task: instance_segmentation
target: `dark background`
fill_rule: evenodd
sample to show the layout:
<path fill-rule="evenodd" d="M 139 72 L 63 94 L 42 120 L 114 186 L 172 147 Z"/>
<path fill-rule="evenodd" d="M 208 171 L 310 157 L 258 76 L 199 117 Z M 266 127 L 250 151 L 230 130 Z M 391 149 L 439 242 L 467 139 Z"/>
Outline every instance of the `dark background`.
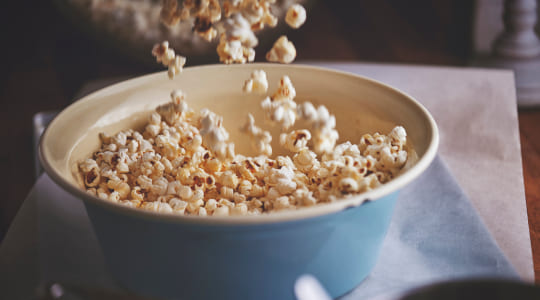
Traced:
<path fill-rule="evenodd" d="M 58 11 L 56 3 L 61 1 L 4 1 L 1 8 L 2 58 L 0 77 L 1 113 L 0 182 L 3 187 L 0 199 L 0 241 L 35 180 L 32 147 L 32 116 L 39 111 L 60 109 L 68 105 L 85 82 L 105 77 L 134 76 L 163 69 L 157 64 L 153 65 L 143 64 L 120 53 L 98 39 L 90 36 L 77 24 Z M 415 0 L 411 1 L 395 0 L 358 0 L 326 1 L 318 0 L 308 11 L 308 20 L 302 28 L 287 35 L 295 43 L 298 53 L 297 60 L 344 60 L 422 64 L 466 66 L 471 56 L 471 29 L 474 1 L 460 0 Z M 217 54 L 207 59 L 208 64 L 218 62 Z M 260 54 L 264 52 L 260 50 L 256 61 L 263 61 Z"/>

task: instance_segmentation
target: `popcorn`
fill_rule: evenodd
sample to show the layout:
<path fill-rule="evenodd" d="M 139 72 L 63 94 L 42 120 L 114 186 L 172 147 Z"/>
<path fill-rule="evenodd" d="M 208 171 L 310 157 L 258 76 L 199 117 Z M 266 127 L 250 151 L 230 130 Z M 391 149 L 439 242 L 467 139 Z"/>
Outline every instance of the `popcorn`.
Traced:
<path fill-rule="evenodd" d="M 247 197 L 245 195 L 238 193 L 234 193 L 233 197 L 232 198 L 233 200 L 236 204 L 243 203 L 247 200 Z"/>
<path fill-rule="evenodd" d="M 313 146 L 316 153 L 325 153 L 333 150 L 339 136 L 338 132 L 335 129 L 336 121 L 334 116 L 330 115 L 326 107 L 322 105 L 317 108 L 316 111 L 312 111 L 311 104 L 305 104 L 300 110 L 300 114 L 304 119 L 310 123 L 312 129 L 313 141 Z"/>
<path fill-rule="evenodd" d="M 183 70 L 183 66 L 184 66 L 186 62 L 186 58 L 182 56 L 177 55 L 168 65 L 168 75 L 170 79 L 174 78 L 174 76 L 178 75 Z"/>
<path fill-rule="evenodd" d="M 258 45 L 258 40 L 252 30 L 250 24 L 243 15 L 239 13 L 234 13 L 230 18 L 226 19 L 223 25 L 224 35 L 228 41 L 236 40 L 240 42 L 242 46 L 249 48 L 253 48 Z"/>
<path fill-rule="evenodd" d="M 358 191 L 358 185 L 356 181 L 354 179 L 346 177 L 347 178 L 342 178 L 339 182 L 339 189 L 346 193 L 350 193 Z"/>
<path fill-rule="evenodd" d="M 286 133 L 280 134 L 280 142 L 283 147 L 288 150 L 295 153 L 307 148 L 307 144 L 311 137 L 311 133 L 307 130 L 295 130 L 287 134 Z"/>
<path fill-rule="evenodd" d="M 227 143 L 229 137 L 228 133 L 222 125 L 222 118 L 210 111 L 206 109 L 201 111 L 200 124 L 200 133 L 202 137 L 202 144 L 213 152 L 218 158 L 223 159 L 227 158 L 230 159 L 234 156 L 234 150 L 233 145 Z"/>
<path fill-rule="evenodd" d="M 258 40 L 252 30 L 249 22 L 245 19 L 243 15 L 239 13 L 235 13 L 221 24 L 221 30 L 220 41 L 217 48 L 217 52 L 221 62 L 228 64 L 233 63 L 241 63 L 252 62 L 255 57 L 255 51 L 253 48 L 258 45 Z"/>
<path fill-rule="evenodd" d="M 317 203 L 317 199 L 313 196 L 313 192 L 308 190 L 307 188 L 299 188 L 301 189 L 297 189 L 293 194 L 292 197 L 297 204 L 297 205 L 302 206 L 312 206 L 316 204 Z"/>
<path fill-rule="evenodd" d="M 220 61 L 226 64 L 252 62 L 255 57 L 255 51 L 251 48 L 243 46 L 239 40 L 228 40 L 225 34 L 221 34 L 220 41 L 217 47 L 217 52 L 219 56 Z"/>
<path fill-rule="evenodd" d="M 120 198 L 120 196 L 118 192 L 114 191 L 113 192 L 109 194 L 108 199 L 109 201 L 114 202 L 119 202 Z"/>
<path fill-rule="evenodd" d="M 266 120 L 273 124 L 279 124 L 282 130 L 285 130 L 293 126 L 296 121 L 297 115 L 297 104 L 293 100 L 296 95 L 296 92 L 289 77 L 284 75 L 280 80 L 278 88 L 274 93 L 272 97 L 267 97 L 261 102 L 261 106 L 265 114 Z"/>
<path fill-rule="evenodd" d="M 244 180 L 239 184 L 238 189 L 238 190 L 241 194 L 245 195 L 247 195 L 249 196 L 252 189 L 253 184 L 248 180 Z"/>
<path fill-rule="evenodd" d="M 289 77 L 285 75 L 281 78 L 279 83 L 278 88 L 274 94 L 273 93 L 272 100 L 274 101 L 278 101 L 293 100 L 296 96 L 296 91 Z"/>
<path fill-rule="evenodd" d="M 274 209 L 280 211 L 278 210 L 282 210 L 290 208 L 290 204 L 289 199 L 287 196 L 282 196 L 277 198 L 276 198 L 274 202 L 272 202 L 273 204 Z"/>
<path fill-rule="evenodd" d="M 194 21 L 193 30 L 195 32 L 204 39 L 209 42 L 213 40 L 217 35 L 217 30 L 213 26 L 213 24 L 221 19 L 221 8 L 219 2 L 216 0 L 207 1 L 207 6 L 199 12 Z M 187 10 L 183 17 L 186 18 L 187 16 Z"/>
<path fill-rule="evenodd" d="M 152 181 L 148 176 L 144 175 L 139 175 L 136 180 L 140 187 L 145 190 L 150 190 L 150 189 L 152 186 Z"/>
<path fill-rule="evenodd" d="M 230 210 L 230 214 L 234 216 L 235 215 L 247 215 L 247 213 L 248 209 L 246 204 L 242 203 L 237 205 L 236 205 Z"/>
<path fill-rule="evenodd" d="M 305 147 L 304 149 L 301 149 L 298 153 L 294 155 L 293 160 L 297 169 L 304 173 L 308 173 L 310 171 L 315 171 L 319 169 L 320 165 L 319 161 L 316 158 L 316 154 Z"/>
<path fill-rule="evenodd" d="M 267 89 L 268 89 L 268 85 L 266 73 L 262 70 L 254 70 L 251 74 L 251 78 L 247 80 L 244 82 L 243 91 L 247 93 L 255 92 L 256 93 L 262 93 L 260 94 L 266 93 Z"/>
<path fill-rule="evenodd" d="M 130 194 L 131 190 L 129 184 L 117 178 L 118 179 L 112 179 L 107 182 L 107 186 L 111 189 L 113 189 L 118 195 L 120 200 L 121 199 L 126 199 L 129 194 Z"/>
<path fill-rule="evenodd" d="M 206 41 L 211 42 L 219 35 L 219 41 L 217 51 L 220 61 L 227 64 L 234 63 L 244 63 L 253 61 L 255 57 L 255 48 L 259 42 L 254 33 L 267 27 L 275 27 L 279 19 L 271 13 L 271 6 L 276 0 L 226 0 L 222 1 L 214 0 L 196 1 L 190 0 L 182 1 L 181 8 L 176 0 L 164 0 L 160 14 L 160 19 L 167 27 L 172 27 L 183 21 L 190 21 L 193 25 L 192 29 L 195 33 Z M 157 59 L 169 68 L 168 74 L 171 79 L 181 71 L 186 60 L 181 57 L 175 58 L 174 51 L 168 48 L 168 43 L 165 42 L 161 45 L 155 45 L 153 52 Z M 274 47 L 267 56 L 269 61 L 288 63 L 292 62 L 297 54 L 293 45 L 285 39 L 279 39 Z M 299 28 L 306 20 L 306 11 L 301 5 L 295 4 L 290 7 L 286 15 L 286 21 L 292 28 Z"/>
<path fill-rule="evenodd" d="M 214 199 L 208 199 L 205 204 L 205 206 L 204 206 L 207 212 L 207 214 L 212 214 L 218 206 L 217 201 Z"/>
<path fill-rule="evenodd" d="M 257 153 L 260 154 L 270 156 L 272 153 L 272 148 L 270 144 L 272 140 L 272 137 L 268 131 L 264 131 L 260 128 L 255 125 L 253 116 L 249 113 L 246 123 L 241 127 L 241 131 L 249 135 L 250 139 L 251 137 L 252 146 Z"/>
<path fill-rule="evenodd" d="M 139 201 L 143 201 L 144 199 L 144 195 L 142 191 L 141 192 L 141 187 L 137 186 L 134 186 L 131 190 L 130 195 L 131 199 L 137 200 Z"/>
<path fill-rule="evenodd" d="M 203 207 L 199 207 L 199 211 L 198 211 L 197 215 L 202 216 L 207 216 L 207 212 L 205 208 Z"/>
<path fill-rule="evenodd" d="M 293 181 L 289 179 L 280 179 L 277 181 L 276 188 L 276 189 L 280 194 L 285 195 L 292 193 L 296 188 L 297 186 L 297 184 Z"/>
<path fill-rule="evenodd" d="M 232 189 L 236 189 L 237 185 L 239 184 L 239 180 L 235 173 L 230 170 L 227 170 L 220 175 L 217 182 L 224 186 Z"/>
<path fill-rule="evenodd" d="M 173 209 L 171 207 L 168 203 L 160 202 L 145 202 L 142 206 L 143 209 L 156 212 L 163 213 L 173 213 Z"/>
<path fill-rule="evenodd" d="M 229 207 L 227 206 L 221 206 L 216 208 L 213 213 L 213 216 L 228 216 L 229 214 Z"/>
<path fill-rule="evenodd" d="M 140 207 L 141 201 L 137 200 L 120 200 L 119 203 L 132 208 L 136 208 Z"/>
<path fill-rule="evenodd" d="M 204 206 L 204 202 L 201 198 L 197 200 L 190 202 L 189 201 L 186 209 L 190 214 L 195 215 L 199 212 L 200 208 Z"/>
<path fill-rule="evenodd" d="M 188 203 L 185 201 L 181 200 L 177 198 L 173 198 L 169 200 L 169 204 L 171 207 L 173 212 L 179 214 L 184 214 L 185 210 L 187 207 Z"/>
<path fill-rule="evenodd" d="M 182 56 L 176 55 L 173 49 L 169 48 L 169 44 L 168 41 L 165 41 L 160 44 L 155 44 L 152 50 L 152 55 L 156 57 L 156 62 L 161 62 L 164 66 L 168 67 L 168 75 L 171 80 L 174 76 L 182 72 L 184 66 L 186 62 L 186 58 Z M 171 2 L 170 0 L 165 2 Z"/>
<path fill-rule="evenodd" d="M 242 2 L 242 0 L 224 0 L 222 6 L 223 4 L 223 13 L 226 18 L 229 18 L 232 14 L 240 11 L 240 5 Z"/>
<path fill-rule="evenodd" d="M 162 9 L 160 13 L 160 20 L 165 24 L 168 26 L 173 26 L 177 24 L 180 20 L 180 15 L 177 9 L 178 4 L 176 0 L 164 0 L 163 3 Z"/>
<path fill-rule="evenodd" d="M 392 144 L 404 145 L 406 143 L 406 139 L 407 135 L 405 129 L 401 126 L 396 126 L 396 127 L 392 129 L 388 136 L 392 139 Z"/>
<path fill-rule="evenodd" d="M 287 63 L 286 64 L 293 62 L 296 56 L 296 50 L 293 43 L 288 40 L 286 36 L 281 36 L 274 44 L 272 48 L 266 55 L 266 59 L 271 62 Z"/>
<path fill-rule="evenodd" d="M 220 195 L 223 197 L 228 199 L 232 199 L 234 195 L 234 189 L 226 186 L 222 186 L 220 190 Z"/>
<path fill-rule="evenodd" d="M 302 5 L 298 4 L 294 4 L 289 7 L 289 8 L 286 15 L 285 20 L 288 25 L 292 28 L 296 29 L 303 25 L 305 23 L 306 19 L 306 11 Z"/>
<path fill-rule="evenodd" d="M 295 101 L 296 91 L 289 77 L 283 75 L 278 87 L 271 97 L 266 97 L 261 104 L 267 119 L 284 130 L 293 126 L 298 118 L 308 125 L 309 129 L 296 129 L 280 134 L 280 145 L 292 152 L 293 156 L 278 156 L 273 159 L 268 157 L 272 153 L 270 133 L 255 125 L 255 120 L 250 113 L 240 130 L 249 136 L 259 156 L 249 157 L 234 154 L 234 144 L 229 141 L 229 134 L 223 126 L 223 118 L 206 108 L 195 114 L 186 103 L 186 95 L 180 90 L 172 91 L 170 102 L 160 105 L 149 116 L 143 131 L 125 130 L 112 135 L 100 134 L 102 145 L 91 157 L 80 162 L 78 166 L 80 182 L 89 194 L 102 199 L 138 209 L 183 215 L 214 216 L 233 216 L 256 215 L 316 205 L 373 189 L 397 176 L 402 170 L 412 164 L 405 129 L 398 125 L 386 135 L 378 133 L 363 135 L 357 144 L 346 142 L 336 145 L 338 136 L 335 117 L 322 105 L 316 107 L 308 101 L 297 105 Z M 249 91 L 267 91 L 266 74 L 259 69 L 245 85 Z M 191 13 L 197 10 L 196 5 L 187 1 Z M 161 60 L 170 60 L 169 56 L 164 54 Z"/>
<path fill-rule="evenodd" d="M 267 97 L 261 102 L 261 106 L 265 114 L 266 119 L 272 124 L 279 124 L 282 129 L 285 130 L 291 127 L 295 123 L 296 119 L 296 104 L 294 101 L 287 99 L 280 101 L 272 101 L 271 97 Z"/>
<path fill-rule="evenodd" d="M 79 165 L 79 169 L 82 171 L 85 185 L 89 187 L 97 187 L 100 181 L 100 176 L 99 168 L 96 161 L 92 159 L 86 159 L 80 164 Z"/>

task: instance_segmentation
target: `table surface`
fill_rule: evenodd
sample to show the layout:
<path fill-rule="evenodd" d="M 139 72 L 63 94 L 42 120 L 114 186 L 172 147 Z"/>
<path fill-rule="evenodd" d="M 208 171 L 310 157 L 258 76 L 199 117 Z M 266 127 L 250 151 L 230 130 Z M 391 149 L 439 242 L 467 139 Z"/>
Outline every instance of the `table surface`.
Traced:
<path fill-rule="evenodd" d="M 100 77 L 133 76 L 157 70 L 157 67 L 142 66 L 86 36 L 62 17 L 48 1 L 38 1 L 25 19 L 2 18 L 2 22 L 7 22 L 3 28 L 18 28 L 7 32 L 5 39 L 18 46 L 6 49 L 8 59 L 0 77 L 2 103 L 6 107 L 0 111 L 2 130 L 1 137 L 10 147 L 0 147 L 0 180 L 5 183 L 6 200 L 0 203 L 0 238 L 7 228 L 33 183 L 32 140 L 32 117 L 36 112 L 66 107 L 84 82 Z M 419 64 L 466 66 L 471 56 L 469 38 L 471 30 L 471 22 L 452 22 L 457 18 L 470 18 L 472 10 L 472 1 L 423 1 L 420 9 L 405 7 L 397 1 L 386 0 L 382 1 L 367 1 L 352 9 L 345 6 L 333 7 L 327 1 L 318 1 L 310 13 L 311 18 L 318 22 L 307 22 L 300 31 L 291 33 L 289 37 L 295 41 L 299 59 L 320 60 L 376 61 Z M 536 280 L 540 284 L 540 110 L 519 111 L 519 120 L 525 185 L 530 232 Z M 13 10 L 23 11 L 23 4 L 15 0 Z M 22 33 L 35 32 L 36 27 L 41 31 L 33 39 Z M 393 19 L 391 24 L 383 20 Z"/>
<path fill-rule="evenodd" d="M 535 273 L 535 283 L 540 284 L 540 112 L 539 110 L 519 111 L 519 119 L 522 157 L 523 161 L 523 171 L 527 206 L 529 221 L 530 235 Z"/>

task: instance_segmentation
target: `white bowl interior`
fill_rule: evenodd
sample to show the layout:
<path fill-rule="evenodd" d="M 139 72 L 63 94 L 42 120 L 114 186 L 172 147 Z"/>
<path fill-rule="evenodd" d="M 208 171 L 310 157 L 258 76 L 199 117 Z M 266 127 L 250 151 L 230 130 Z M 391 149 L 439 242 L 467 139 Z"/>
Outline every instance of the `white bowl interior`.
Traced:
<path fill-rule="evenodd" d="M 411 176 L 416 177 L 433 159 L 438 143 L 438 135 L 435 123 L 427 111 L 412 98 L 381 83 L 346 73 L 312 67 L 268 64 L 250 64 L 230 66 L 219 65 L 188 68 L 173 80 L 169 80 L 164 72 L 148 75 L 114 85 L 87 96 L 65 109 L 50 125 L 43 137 L 41 148 L 41 154 L 45 168 L 51 177 L 64 186 L 76 187 L 77 182 L 73 172 L 77 162 L 90 156 L 99 146 L 98 134 L 102 132 L 113 134 L 126 128 L 141 128 L 157 105 L 170 101 L 170 92 L 174 89 L 180 89 L 186 93 L 189 106 L 197 111 L 205 107 L 223 116 L 224 124 L 236 145 L 237 153 L 252 154 L 248 139 L 237 129 L 244 123 L 248 112 L 254 114 L 257 125 L 267 129 L 272 128 L 265 124 L 260 103 L 264 95 L 242 93 L 242 84 L 254 69 L 264 69 L 268 75 L 270 96 L 277 87 L 280 77 L 288 74 L 296 89 L 298 103 L 308 101 L 316 105 L 323 104 L 336 116 L 340 142 L 348 141 L 356 144 L 364 133 L 388 133 L 395 125 L 402 125 L 408 133 L 408 137 L 420 159 L 416 169 Z M 277 129 L 273 129 L 273 149 L 276 154 L 285 153 L 278 144 L 279 137 Z M 413 179 L 402 179 L 393 190 Z M 372 199 L 379 195 L 368 195 Z M 407 176 L 408 171 L 399 177 Z"/>

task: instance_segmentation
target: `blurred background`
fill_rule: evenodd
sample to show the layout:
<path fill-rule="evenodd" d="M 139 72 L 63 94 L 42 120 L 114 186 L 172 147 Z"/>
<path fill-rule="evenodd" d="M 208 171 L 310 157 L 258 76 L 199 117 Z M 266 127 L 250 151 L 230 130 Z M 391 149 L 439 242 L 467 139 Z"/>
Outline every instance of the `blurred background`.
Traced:
<path fill-rule="evenodd" d="M 159 6 L 159 1 L 83 0 L 4 1 L 2 5 L 2 66 L 0 74 L 1 116 L 0 179 L 4 187 L 0 203 L 0 241 L 35 180 L 32 138 L 33 133 L 32 118 L 37 112 L 64 108 L 72 102 L 85 83 L 98 79 L 117 77 L 128 78 L 151 72 L 165 70 L 159 64 L 152 62 L 151 45 L 165 37 L 176 40 L 179 44 L 178 52 L 188 56 L 188 65 L 219 62 L 214 48 L 188 38 L 189 28 L 171 32 L 157 23 L 155 7 Z M 297 48 L 297 62 L 309 60 L 354 61 L 385 63 L 467 66 L 479 50 L 489 50 L 490 39 L 500 30 L 501 1 L 431 0 L 348 0 L 320 1 L 304 1 L 308 10 L 308 21 L 298 30 L 286 32 Z M 483 17 L 498 20 L 498 25 L 485 27 L 484 40 L 479 42 L 476 21 L 477 4 L 487 4 Z M 256 61 L 264 61 L 263 56 L 277 35 L 287 28 L 262 33 Z"/>

